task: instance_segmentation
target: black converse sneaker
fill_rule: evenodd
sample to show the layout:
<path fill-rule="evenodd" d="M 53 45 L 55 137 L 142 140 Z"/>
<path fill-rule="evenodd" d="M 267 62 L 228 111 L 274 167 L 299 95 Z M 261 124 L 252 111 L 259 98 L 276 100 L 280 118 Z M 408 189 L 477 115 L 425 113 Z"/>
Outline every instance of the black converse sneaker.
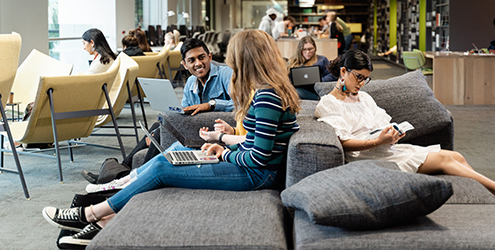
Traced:
<path fill-rule="evenodd" d="M 97 233 L 101 231 L 101 227 L 100 227 L 95 223 L 90 223 L 80 232 L 76 234 L 71 236 L 67 236 L 60 238 L 59 243 L 60 247 L 62 247 L 68 249 L 74 248 L 78 246 L 85 246 L 89 244 L 91 240 L 95 237 Z"/>
<path fill-rule="evenodd" d="M 59 209 L 54 207 L 45 207 L 42 212 L 43 216 L 49 223 L 58 227 L 62 229 L 74 231 L 81 232 L 84 227 L 90 223 L 88 222 L 83 222 L 81 219 L 82 208 L 80 207 L 63 209 Z"/>

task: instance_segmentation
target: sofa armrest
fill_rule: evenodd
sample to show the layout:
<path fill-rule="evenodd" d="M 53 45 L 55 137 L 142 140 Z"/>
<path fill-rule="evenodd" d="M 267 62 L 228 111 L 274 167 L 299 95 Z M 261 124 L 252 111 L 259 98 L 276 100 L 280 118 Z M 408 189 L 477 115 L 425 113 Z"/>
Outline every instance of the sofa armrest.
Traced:
<path fill-rule="evenodd" d="M 201 146 L 204 142 L 199 136 L 199 129 L 203 127 L 209 127 L 209 130 L 214 130 L 213 126 L 216 119 L 222 119 L 234 127 L 235 121 L 232 112 L 205 112 L 199 113 L 193 116 L 169 112 L 159 113 L 158 119 L 161 125 L 160 130 L 160 143 L 162 147 L 166 149 L 174 142 L 179 141 L 185 146 L 189 146 L 196 147 Z"/>
<path fill-rule="evenodd" d="M 344 152 L 341 144 L 332 127 L 326 123 L 318 122 L 314 116 L 298 116 L 298 123 L 300 126 L 300 130 L 290 137 L 287 160 L 286 187 L 291 186 L 307 176 L 320 171 L 339 166 L 344 164 Z"/>

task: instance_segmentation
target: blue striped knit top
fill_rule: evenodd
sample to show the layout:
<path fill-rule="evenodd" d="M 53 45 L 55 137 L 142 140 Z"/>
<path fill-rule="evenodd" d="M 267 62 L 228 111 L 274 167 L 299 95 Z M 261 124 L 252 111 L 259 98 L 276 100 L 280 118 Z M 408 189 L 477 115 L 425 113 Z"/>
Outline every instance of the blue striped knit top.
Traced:
<path fill-rule="evenodd" d="M 300 129 L 297 123 L 296 114 L 291 113 L 288 108 L 285 112 L 282 108 L 281 99 L 274 89 L 260 89 L 254 95 L 253 100 L 246 116 L 243 121 L 243 126 L 247 131 L 245 142 L 229 146 L 230 152 L 225 153 L 224 157 L 225 161 L 241 166 L 257 168 L 265 168 L 271 170 L 275 170 L 282 169 L 285 165 L 288 143 L 291 136 Z"/>

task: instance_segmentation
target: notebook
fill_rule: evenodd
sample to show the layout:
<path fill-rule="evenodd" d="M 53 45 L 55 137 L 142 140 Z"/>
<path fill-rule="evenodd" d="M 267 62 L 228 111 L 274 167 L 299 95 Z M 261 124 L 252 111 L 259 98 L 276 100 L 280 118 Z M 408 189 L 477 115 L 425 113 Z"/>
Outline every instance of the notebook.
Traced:
<path fill-rule="evenodd" d="M 160 152 L 161 152 L 170 163 L 174 165 L 186 165 L 203 164 L 207 164 L 218 163 L 219 159 L 215 156 L 211 155 L 206 155 L 206 152 L 202 152 L 201 150 L 183 151 L 172 151 L 165 153 L 163 148 L 161 146 L 149 132 L 144 126 L 140 120 L 139 124 L 146 135 Z"/>
<path fill-rule="evenodd" d="M 290 69 L 291 78 L 292 80 L 292 84 L 297 87 L 299 86 L 310 85 L 314 84 L 317 82 L 321 82 L 321 79 L 320 70 L 318 66 L 309 66 L 307 67 L 295 67 Z"/>
<path fill-rule="evenodd" d="M 152 109 L 158 111 L 171 112 L 175 112 L 183 114 L 189 113 L 191 112 L 184 112 L 184 111 L 172 85 L 168 79 L 143 78 L 139 77 L 138 80 L 150 104 Z"/>

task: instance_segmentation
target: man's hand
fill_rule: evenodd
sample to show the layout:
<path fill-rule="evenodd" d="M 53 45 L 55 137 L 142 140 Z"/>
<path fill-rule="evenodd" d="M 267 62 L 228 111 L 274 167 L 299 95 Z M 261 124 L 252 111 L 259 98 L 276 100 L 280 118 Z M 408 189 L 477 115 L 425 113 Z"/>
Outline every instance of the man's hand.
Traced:
<path fill-rule="evenodd" d="M 187 111 L 192 111 L 194 112 L 190 115 L 192 116 L 198 113 L 199 112 L 208 111 L 212 108 L 211 107 L 208 103 L 201 103 L 203 104 L 194 105 L 186 107 L 182 110 Z"/>

